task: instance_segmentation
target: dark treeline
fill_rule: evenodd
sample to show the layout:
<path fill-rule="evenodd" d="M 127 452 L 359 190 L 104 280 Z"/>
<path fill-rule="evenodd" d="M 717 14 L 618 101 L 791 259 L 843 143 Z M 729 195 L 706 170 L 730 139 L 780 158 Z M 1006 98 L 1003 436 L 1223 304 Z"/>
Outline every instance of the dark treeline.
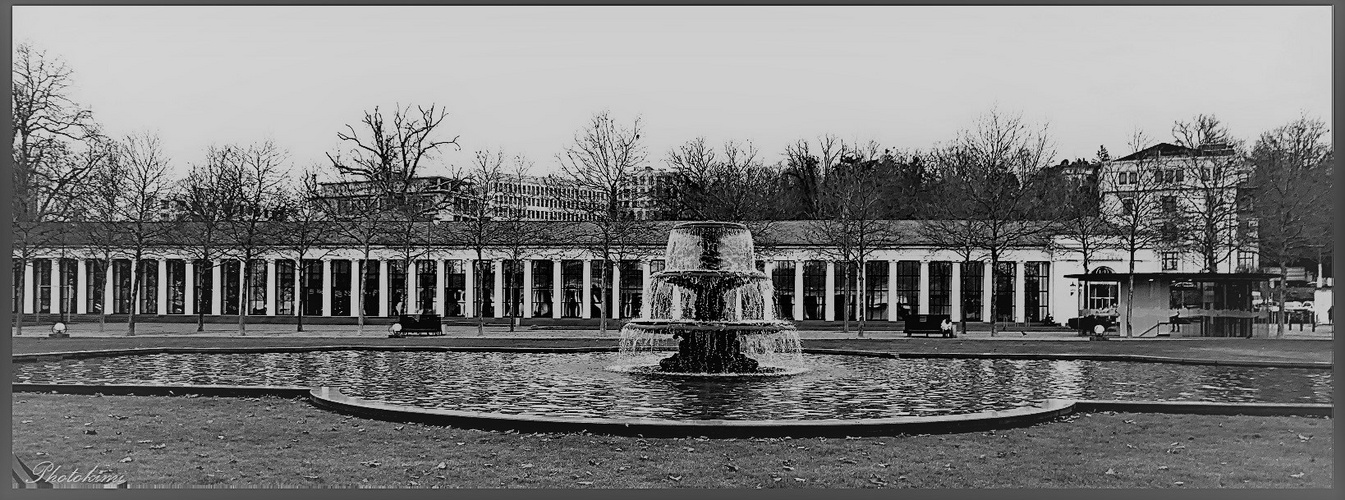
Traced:
<path fill-rule="evenodd" d="M 732 141 L 716 150 L 700 137 L 674 149 L 667 158 L 668 172 L 653 192 L 653 218 L 664 220 L 815 220 L 828 218 L 822 198 L 834 187 L 859 176 L 874 184 L 871 194 L 877 199 L 875 218 L 894 220 L 930 220 L 944 215 L 948 204 L 966 200 L 952 195 L 961 181 L 954 167 L 925 151 L 885 148 L 875 153 L 877 144 L 851 145 L 827 136 L 814 143 L 799 141 L 782 152 L 785 159 L 769 165 L 755 151 Z M 1028 180 L 1018 180 L 1019 172 L 1005 171 L 1007 186 L 1032 190 L 1030 208 L 1021 213 L 1027 220 L 1051 220 L 1063 215 L 1098 215 L 1098 170 L 1101 160 L 1077 158 L 1028 172 Z"/>

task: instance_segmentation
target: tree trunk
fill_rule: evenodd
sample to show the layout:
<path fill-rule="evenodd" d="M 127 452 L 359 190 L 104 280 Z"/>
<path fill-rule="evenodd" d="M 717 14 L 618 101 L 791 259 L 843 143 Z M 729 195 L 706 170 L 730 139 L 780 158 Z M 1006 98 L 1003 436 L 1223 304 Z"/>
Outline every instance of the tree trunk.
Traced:
<path fill-rule="evenodd" d="M 140 299 L 140 278 L 139 265 L 140 259 L 138 256 L 132 262 L 131 268 L 132 286 L 131 294 L 132 302 L 129 310 L 127 328 L 128 326 L 127 336 L 135 336 L 135 317 Z"/>
<path fill-rule="evenodd" d="M 858 266 L 858 282 L 856 298 L 857 324 L 857 335 L 864 338 L 866 315 L 867 317 L 867 305 L 865 291 L 866 280 L 864 260 L 860 258 Z"/>
<path fill-rule="evenodd" d="M 1133 312 L 1134 283 L 1135 263 L 1135 253 L 1133 249 L 1129 255 L 1128 272 L 1129 276 L 1127 290 L 1127 298 L 1125 312 L 1125 336 L 1128 338 L 1133 336 L 1132 316 Z"/>
<path fill-rule="evenodd" d="M 204 332 L 204 318 L 205 314 L 202 307 L 202 292 L 204 287 L 201 284 L 199 279 L 196 279 L 193 286 L 194 290 L 194 307 L 196 311 L 197 321 L 197 332 Z"/>
<path fill-rule="evenodd" d="M 364 287 L 367 280 L 369 269 L 369 261 L 367 251 L 359 263 L 360 268 L 358 273 L 357 294 L 358 298 L 353 298 L 351 302 L 357 304 L 357 333 L 362 335 L 364 330 L 365 320 L 365 294 Z"/>
<path fill-rule="evenodd" d="M 481 305 L 482 301 L 478 291 L 483 289 L 482 282 L 482 277 L 478 271 L 480 266 L 476 264 L 482 261 L 482 252 L 479 248 L 477 251 L 477 260 L 471 263 L 474 279 L 473 285 L 476 289 L 473 294 L 473 308 L 477 321 L 477 332 L 478 336 L 484 336 L 484 319 L 481 313 Z"/>
<path fill-rule="evenodd" d="M 1082 304 L 1081 310 L 1088 310 L 1089 301 L 1088 303 L 1089 283 L 1091 282 L 1080 280 L 1079 284 L 1080 288 L 1080 293 Z M 1083 270 L 1085 275 L 1090 274 L 1090 268 L 1089 263 L 1086 259 L 1083 263 Z M 1084 335 L 1082 324 L 1080 326 L 1080 336 Z M 1080 323 L 1083 317 L 1081 314 L 1079 317 Z"/>
<path fill-rule="evenodd" d="M 509 300 L 508 311 L 507 315 L 509 318 L 509 333 L 515 333 L 515 320 L 517 316 L 516 304 L 508 292 L 513 289 L 513 280 L 514 276 L 513 269 L 505 270 L 505 264 L 502 264 L 502 272 L 505 272 L 505 286 L 506 290 L 502 291 Z M 516 260 L 512 262 L 518 262 Z"/>
<path fill-rule="evenodd" d="M 1283 256 L 1280 260 L 1280 276 L 1278 286 L 1278 302 L 1279 314 L 1276 323 L 1276 338 L 1282 338 L 1284 332 L 1287 313 L 1285 307 L 1285 303 L 1287 288 L 1287 266 L 1284 262 Z"/>
<path fill-rule="evenodd" d="M 15 334 L 21 336 L 23 329 L 23 323 L 25 316 L 25 300 L 27 297 L 26 290 L 27 266 L 28 259 L 24 258 L 19 258 L 20 269 L 16 293 L 18 300 L 18 304 L 16 316 Z"/>
<path fill-rule="evenodd" d="M 998 331 L 997 304 L 995 293 L 995 288 L 997 284 L 998 262 L 998 254 L 992 251 L 990 262 L 990 282 L 989 286 L 990 306 L 990 336 L 995 337 Z"/>
<path fill-rule="evenodd" d="M 605 335 L 607 331 L 607 319 L 609 315 L 609 305 L 611 301 L 607 299 L 609 293 L 608 288 L 610 288 L 610 277 L 608 274 L 607 258 L 602 261 L 600 273 L 600 282 L 599 290 L 601 297 L 601 301 L 600 310 L 601 314 L 600 319 L 600 334 Z"/>
<path fill-rule="evenodd" d="M 240 262 L 240 272 L 242 275 L 242 280 L 241 289 L 238 295 L 239 299 L 238 310 L 238 332 L 240 336 L 246 336 L 246 325 L 245 320 L 250 300 L 250 273 L 248 268 L 251 259 L 245 259 Z"/>
<path fill-rule="evenodd" d="M 847 265 L 841 269 L 842 277 L 841 296 L 841 309 L 843 329 L 841 333 L 849 334 L 849 316 L 851 305 L 849 290 L 849 281 L 850 275 L 849 270 Z M 842 261 L 843 264 L 849 264 L 845 261 Z"/>

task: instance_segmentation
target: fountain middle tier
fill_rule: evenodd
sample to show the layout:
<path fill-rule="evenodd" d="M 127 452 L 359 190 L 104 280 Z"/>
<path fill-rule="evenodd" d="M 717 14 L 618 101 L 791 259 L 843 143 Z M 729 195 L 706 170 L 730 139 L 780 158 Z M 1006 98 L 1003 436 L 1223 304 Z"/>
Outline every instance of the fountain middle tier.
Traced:
<path fill-rule="evenodd" d="M 753 271 L 683 270 L 654 273 L 651 278 L 649 309 L 641 319 L 708 321 L 727 321 L 772 319 L 777 317 L 774 305 L 774 289 L 769 278 L 764 273 Z"/>
<path fill-rule="evenodd" d="M 675 355 L 659 360 L 659 368 L 661 372 L 712 374 L 774 374 L 797 373 L 802 367 L 801 343 L 797 332 L 791 322 L 774 320 L 724 321 L 703 322 L 641 319 L 628 322 L 621 331 L 621 353 L 631 356 L 676 349 Z"/>

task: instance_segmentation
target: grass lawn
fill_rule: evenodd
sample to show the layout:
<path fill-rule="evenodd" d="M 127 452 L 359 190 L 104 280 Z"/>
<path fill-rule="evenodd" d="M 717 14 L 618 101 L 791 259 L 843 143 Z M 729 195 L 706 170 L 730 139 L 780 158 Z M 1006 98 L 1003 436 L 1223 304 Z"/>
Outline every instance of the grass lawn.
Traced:
<path fill-rule="evenodd" d="M 1333 341 L 1218 338 L 1183 340 L 1137 340 L 1094 342 L 1080 341 L 906 338 L 898 339 L 805 339 L 804 348 L 851 349 L 904 353 L 986 353 L 1127 354 L 1211 360 L 1293 361 L 1332 362 L 1335 347 Z M 406 345 L 532 347 L 616 347 L 616 339 L 570 339 L 508 338 L 506 333 L 495 337 L 419 337 L 396 339 L 381 337 L 304 338 L 300 337 L 121 337 L 52 339 L 44 337 L 12 337 L 12 353 L 17 354 L 60 351 L 156 347 L 245 347 L 345 345 Z"/>
<path fill-rule="evenodd" d="M 12 402 L 14 453 L 31 467 L 45 460 L 69 469 L 107 468 L 124 475 L 132 487 L 160 486 L 476 488 L 1328 488 L 1333 486 L 1333 433 L 1330 419 L 1106 413 L 1083 414 L 1031 427 L 988 432 L 847 439 L 650 439 L 571 434 L 521 434 L 365 420 L 320 410 L 299 399 L 248 398 L 88 396 L 15 393 Z"/>

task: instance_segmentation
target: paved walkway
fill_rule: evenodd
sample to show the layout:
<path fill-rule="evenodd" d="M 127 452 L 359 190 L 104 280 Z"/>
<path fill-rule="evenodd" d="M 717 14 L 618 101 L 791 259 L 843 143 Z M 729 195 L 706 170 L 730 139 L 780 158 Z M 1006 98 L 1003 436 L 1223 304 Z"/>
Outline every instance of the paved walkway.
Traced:
<path fill-rule="evenodd" d="M 293 324 L 250 324 L 246 326 L 246 335 L 254 337 L 323 338 L 378 338 L 388 336 L 387 324 L 368 324 L 362 333 L 353 325 L 305 325 L 303 332 L 296 332 Z M 595 329 L 557 329 L 553 327 L 534 329 L 523 326 L 510 333 L 507 326 L 486 325 L 482 336 L 471 326 L 445 325 L 445 335 L 451 337 L 533 338 L 572 338 L 619 339 L 619 331 L 614 329 L 604 334 Z M 162 336 L 181 337 L 238 337 L 238 324 L 222 323 L 207 323 L 202 332 L 197 332 L 195 323 L 154 323 L 137 323 L 136 335 L 142 337 Z M 1001 331 L 996 337 L 991 337 L 988 331 L 971 331 L 960 338 L 984 340 L 1031 340 L 1088 341 L 1072 332 L 1025 330 L 1011 327 Z M 69 324 L 68 333 L 74 337 L 123 337 L 126 333 L 126 324 L 109 322 L 101 333 L 97 322 Z M 1315 333 L 1309 329 L 1287 331 L 1283 338 L 1287 340 L 1333 340 L 1333 329 L 1331 325 L 1317 327 Z M 804 339 L 830 339 L 861 338 L 854 332 L 800 330 L 800 337 Z M 907 339 L 907 335 L 898 331 L 868 331 L 863 338 L 878 339 Z M 26 326 L 23 331 L 23 337 L 47 336 L 51 326 Z"/>

